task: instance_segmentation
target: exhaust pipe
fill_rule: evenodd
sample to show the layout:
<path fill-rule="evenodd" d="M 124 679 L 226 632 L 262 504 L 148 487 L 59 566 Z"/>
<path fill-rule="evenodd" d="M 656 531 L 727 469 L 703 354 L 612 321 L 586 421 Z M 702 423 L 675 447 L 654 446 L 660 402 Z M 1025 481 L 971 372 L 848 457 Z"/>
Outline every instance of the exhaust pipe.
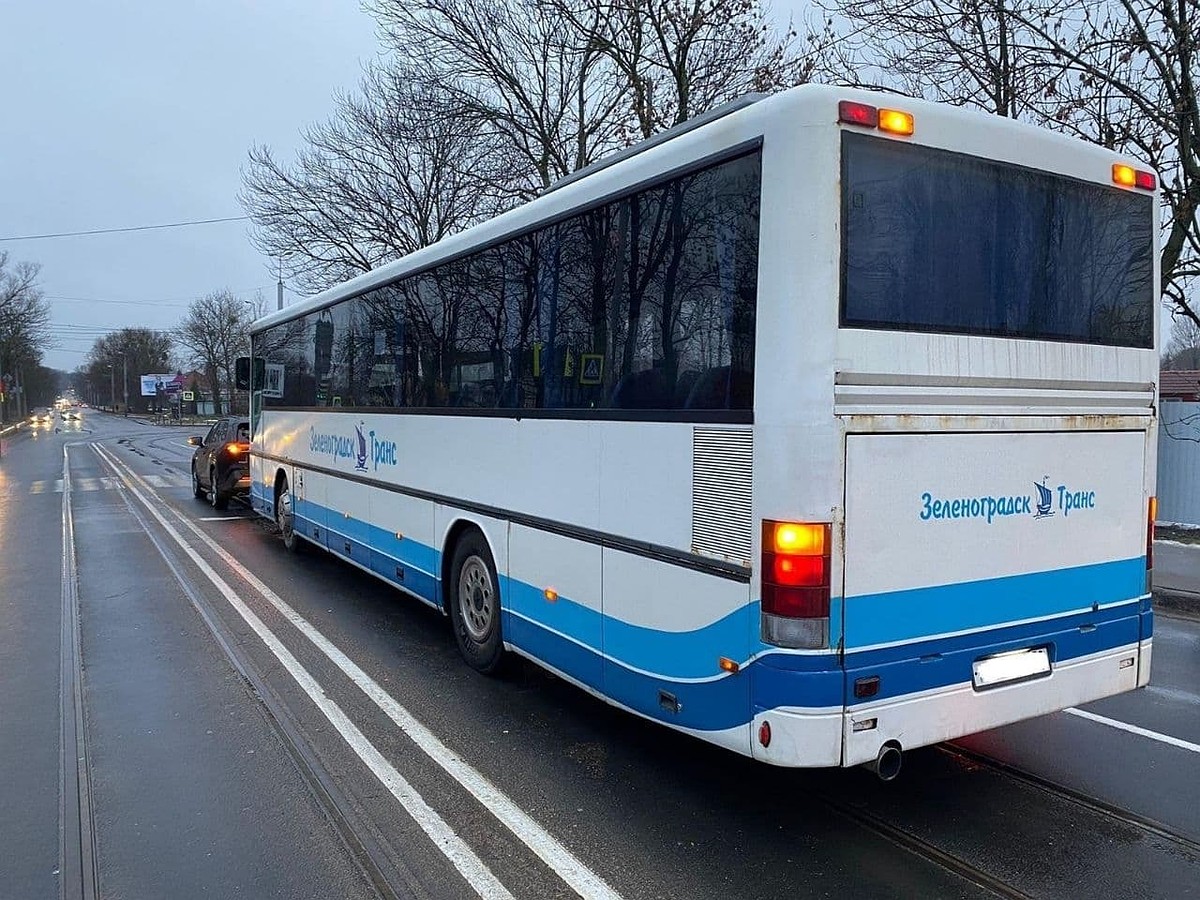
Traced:
<path fill-rule="evenodd" d="M 898 742 L 891 741 L 882 745 L 875 760 L 864 765 L 878 777 L 882 782 L 890 782 L 897 777 L 901 769 L 903 756 Z"/>

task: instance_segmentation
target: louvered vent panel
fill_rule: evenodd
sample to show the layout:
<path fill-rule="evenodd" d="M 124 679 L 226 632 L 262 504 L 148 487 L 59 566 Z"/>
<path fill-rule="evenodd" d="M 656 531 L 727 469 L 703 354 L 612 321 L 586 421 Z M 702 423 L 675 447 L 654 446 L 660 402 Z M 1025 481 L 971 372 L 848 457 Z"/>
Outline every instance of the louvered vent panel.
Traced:
<path fill-rule="evenodd" d="M 747 430 L 706 429 L 696 428 L 693 433 L 692 551 L 744 565 L 750 565 L 752 522 L 752 432 Z"/>

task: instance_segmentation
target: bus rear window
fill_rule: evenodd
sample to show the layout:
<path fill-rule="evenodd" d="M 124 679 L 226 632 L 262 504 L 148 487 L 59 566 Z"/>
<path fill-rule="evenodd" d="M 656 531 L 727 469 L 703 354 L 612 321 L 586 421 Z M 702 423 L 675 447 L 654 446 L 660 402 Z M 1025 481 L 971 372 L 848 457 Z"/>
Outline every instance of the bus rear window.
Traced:
<path fill-rule="evenodd" d="M 1144 348 L 1153 347 L 1153 204 L 1150 196 L 966 155 L 846 132 L 842 144 L 843 266 L 841 322 L 843 326 L 926 332 L 970 334 Z"/>

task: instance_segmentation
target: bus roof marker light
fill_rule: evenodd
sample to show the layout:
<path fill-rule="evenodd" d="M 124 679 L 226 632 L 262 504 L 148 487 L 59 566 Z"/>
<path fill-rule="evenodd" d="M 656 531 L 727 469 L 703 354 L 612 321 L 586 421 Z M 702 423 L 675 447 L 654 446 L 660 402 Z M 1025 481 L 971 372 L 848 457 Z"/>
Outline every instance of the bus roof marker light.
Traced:
<path fill-rule="evenodd" d="M 1135 170 L 1135 185 L 1139 188 L 1152 191 L 1156 189 L 1157 185 L 1157 180 L 1155 174 L 1149 171 Z"/>
<path fill-rule="evenodd" d="M 898 110 L 882 108 L 878 110 L 878 126 L 880 130 L 896 135 L 909 136 L 914 133 L 914 118 L 912 114 Z"/>
<path fill-rule="evenodd" d="M 850 124 L 874 128 L 879 124 L 877 108 L 868 104 L 854 101 L 844 100 L 839 102 L 838 109 L 838 123 Z"/>
<path fill-rule="evenodd" d="M 1136 186 L 1137 180 L 1137 172 L 1130 166 L 1122 164 L 1114 164 L 1112 168 L 1112 178 L 1115 183 L 1123 186 L 1130 187 Z"/>

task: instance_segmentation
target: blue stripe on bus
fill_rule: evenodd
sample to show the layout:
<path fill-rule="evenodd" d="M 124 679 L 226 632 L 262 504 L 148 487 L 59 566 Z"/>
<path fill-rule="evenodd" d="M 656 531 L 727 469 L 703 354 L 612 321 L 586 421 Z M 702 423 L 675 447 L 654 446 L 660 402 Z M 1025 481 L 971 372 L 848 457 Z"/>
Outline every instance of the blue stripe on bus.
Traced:
<path fill-rule="evenodd" d="M 847 653 L 845 657 L 846 703 L 855 704 L 853 684 L 859 678 L 876 677 L 880 679 L 878 693 L 859 702 L 872 702 L 973 681 L 972 663 L 983 656 L 1033 647 L 1047 647 L 1053 666 L 1081 657 L 1137 643 L 1141 635 L 1141 621 L 1136 603 L 1044 621 L 968 635 L 878 650 Z"/>
<path fill-rule="evenodd" d="M 853 682 L 860 677 L 880 676 L 880 690 L 865 703 L 971 682 L 971 663 L 980 656 L 1031 646 L 1049 646 L 1055 664 L 1149 638 L 1153 615 L 1144 601 L 1019 625 L 980 624 L 984 631 L 867 650 L 846 649 L 844 659 L 837 654 L 790 654 L 761 643 L 757 635 L 760 604 L 754 601 L 703 627 L 685 632 L 662 632 L 614 619 L 562 596 L 554 604 L 546 601 L 540 587 L 501 575 L 503 605 L 521 615 L 505 615 L 506 640 L 524 652 L 601 693 L 653 719 L 697 730 L 720 730 L 747 724 L 753 712 L 782 708 L 830 708 L 853 702 Z M 857 629 L 874 627 L 849 617 L 863 615 L 859 600 L 884 609 L 883 624 L 867 635 L 878 634 L 896 620 L 926 622 L 929 609 L 944 609 L 952 603 L 991 604 L 1012 618 L 1028 617 L 1031 610 L 1114 603 L 1138 597 L 1145 582 L 1144 557 L 1112 563 L 849 599 L 847 615 L 859 644 L 872 642 Z M 355 519 L 334 514 L 335 530 L 325 525 L 327 510 L 308 501 L 297 501 L 297 523 L 322 528 L 322 542 L 344 556 L 344 540 L 352 542 L 352 557 L 392 584 L 406 588 L 431 603 L 437 603 L 441 553 L 434 548 Z M 719 675 L 716 658 L 738 652 L 734 648 L 747 648 L 740 673 Z M 1013 601 L 1014 594 L 1060 591 L 1037 606 Z M 660 706 L 659 691 L 671 692 L 681 705 L 677 713 Z M 406 567 L 403 582 L 394 577 L 395 562 Z"/>
<path fill-rule="evenodd" d="M 1124 560 L 954 584 L 848 597 L 845 602 L 844 626 L 847 649 L 917 639 L 930 634 L 943 634 L 995 626 L 998 612 L 1008 621 L 1050 617 L 1096 604 L 1103 605 L 1129 600 L 1145 593 L 1145 556 Z"/>

